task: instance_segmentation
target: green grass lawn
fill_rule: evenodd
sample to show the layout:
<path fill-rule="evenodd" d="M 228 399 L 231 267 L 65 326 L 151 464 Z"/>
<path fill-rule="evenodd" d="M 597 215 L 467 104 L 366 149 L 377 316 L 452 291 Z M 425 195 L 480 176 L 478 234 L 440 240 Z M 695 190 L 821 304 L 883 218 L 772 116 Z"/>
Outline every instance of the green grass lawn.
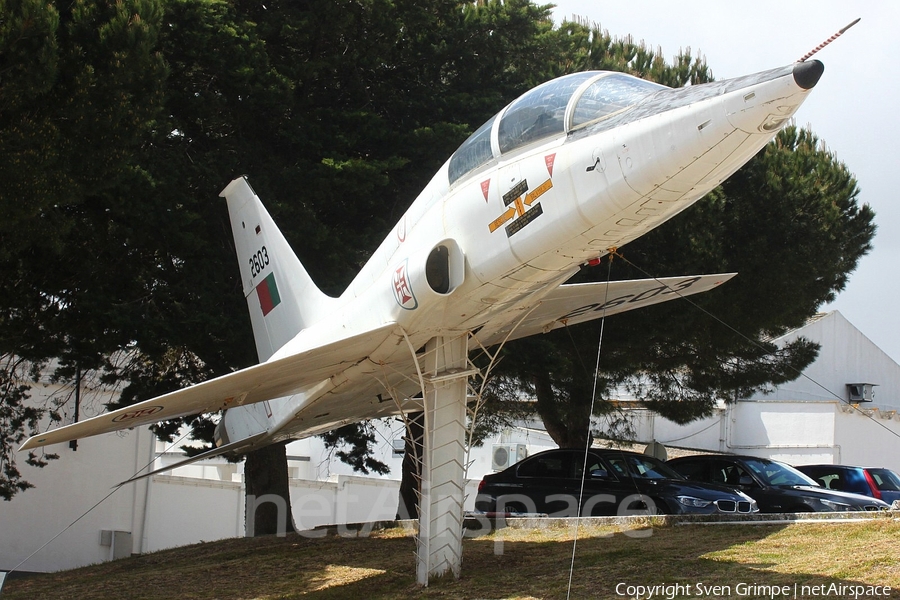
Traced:
<path fill-rule="evenodd" d="M 326 537 L 315 539 L 294 535 L 283 538 L 236 539 L 194 545 L 63 572 L 8 581 L 0 597 L 4 600 L 45 598 L 238 599 L 312 598 L 317 599 L 493 598 L 566 598 L 573 547 L 570 529 L 508 529 L 465 540 L 461 579 L 443 578 L 422 589 L 415 584 L 415 540 L 401 529 L 386 529 L 361 538 Z M 629 598 L 641 586 L 658 586 L 655 598 L 900 598 L 900 521 L 888 516 L 859 523 L 798 523 L 779 525 L 702 525 L 672 526 L 626 532 L 611 527 L 581 527 L 575 553 L 571 598 Z M 886 596 L 870 586 L 890 586 L 895 589 Z"/>

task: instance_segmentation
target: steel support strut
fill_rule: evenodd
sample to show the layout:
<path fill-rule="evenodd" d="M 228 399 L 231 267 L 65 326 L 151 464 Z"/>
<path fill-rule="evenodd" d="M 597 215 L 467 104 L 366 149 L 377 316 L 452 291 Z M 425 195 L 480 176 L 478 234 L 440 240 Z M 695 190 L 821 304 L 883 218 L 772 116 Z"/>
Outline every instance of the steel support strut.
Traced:
<path fill-rule="evenodd" d="M 424 375 L 425 389 L 425 424 L 417 553 L 417 583 L 427 585 L 430 578 L 451 573 L 459 578 L 461 564 L 464 487 L 466 381 L 471 371 L 467 369 L 467 334 L 452 338 L 446 337 L 433 338 L 426 346 Z"/>

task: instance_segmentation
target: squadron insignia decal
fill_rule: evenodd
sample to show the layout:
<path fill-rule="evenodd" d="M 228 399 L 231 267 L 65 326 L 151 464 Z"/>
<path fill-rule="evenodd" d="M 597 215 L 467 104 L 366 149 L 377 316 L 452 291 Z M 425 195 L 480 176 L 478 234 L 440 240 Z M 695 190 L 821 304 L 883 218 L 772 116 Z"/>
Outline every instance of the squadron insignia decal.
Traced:
<path fill-rule="evenodd" d="M 408 279 L 408 261 L 405 260 L 399 267 L 395 268 L 392 277 L 392 289 L 396 301 L 403 309 L 410 310 L 417 309 L 418 303 Z"/>
<path fill-rule="evenodd" d="M 489 225 L 489 229 L 492 233 L 512 219 L 512 221 L 506 228 L 507 236 L 510 237 L 522 229 L 543 213 L 543 210 L 540 203 L 534 203 L 537 199 L 553 187 L 552 180 L 548 179 L 532 191 L 528 192 L 527 180 L 523 180 L 511 188 L 503 197 L 504 204 L 509 208 Z M 531 207 L 526 210 L 526 206 Z"/>
<path fill-rule="evenodd" d="M 122 422 L 156 414 L 165 408 L 162 406 L 151 406 L 130 411 L 122 414 L 112 419 L 113 422 Z"/>

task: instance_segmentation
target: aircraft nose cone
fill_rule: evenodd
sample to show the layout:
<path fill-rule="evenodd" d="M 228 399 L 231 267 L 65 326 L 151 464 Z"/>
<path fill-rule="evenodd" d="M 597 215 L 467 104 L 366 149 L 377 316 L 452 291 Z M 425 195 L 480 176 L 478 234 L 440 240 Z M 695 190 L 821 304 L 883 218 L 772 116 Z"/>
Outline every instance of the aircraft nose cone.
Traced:
<path fill-rule="evenodd" d="M 822 62 L 818 60 L 797 63 L 793 69 L 793 77 L 796 84 L 800 87 L 807 90 L 813 88 L 819 80 L 824 70 L 824 66 Z"/>

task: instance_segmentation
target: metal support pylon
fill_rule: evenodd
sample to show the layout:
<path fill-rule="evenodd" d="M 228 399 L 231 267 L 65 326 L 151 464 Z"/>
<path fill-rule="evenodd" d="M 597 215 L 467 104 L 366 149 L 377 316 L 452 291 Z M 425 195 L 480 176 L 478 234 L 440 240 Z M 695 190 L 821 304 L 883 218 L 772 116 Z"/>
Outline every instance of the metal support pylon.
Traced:
<path fill-rule="evenodd" d="M 459 578 L 462 554 L 466 415 L 466 380 L 473 371 L 467 363 L 467 334 L 456 337 L 440 337 L 432 339 L 426 346 L 423 374 L 425 385 L 425 422 L 420 504 L 419 529 L 417 544 L 417 580 L 420 585 L 427 585 L 430 578 L 451 574 Z"/>

